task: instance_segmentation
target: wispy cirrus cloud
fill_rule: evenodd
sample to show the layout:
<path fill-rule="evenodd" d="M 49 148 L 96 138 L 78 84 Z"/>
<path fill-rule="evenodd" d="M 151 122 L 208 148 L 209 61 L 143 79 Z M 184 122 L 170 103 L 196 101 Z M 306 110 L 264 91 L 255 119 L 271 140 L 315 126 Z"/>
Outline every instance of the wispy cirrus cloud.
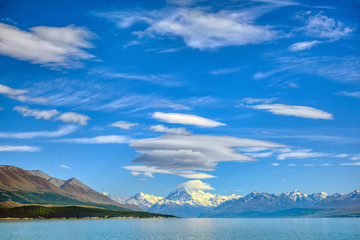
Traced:
<path fill-rule="evenodd" d="M 255 3 L 247 8 L 241 8 L 233 10 L 226 9 L 214 11 L 210 5 L 206 7 L 184 7 L 180 5 L 168 7 L 158 10 L 148 11 L 144 10 L 136 11 L 123 11 L 98 14 L 100 16 L 105 17 L 115 22 L 119 28 L 129 28 L 139 22 L 145 23 L 149 26 L 141 31 L 133 32 L 139 36 L 162 36 L 177 37 L 183 40 L 188 47 L 202 50 L 230 46 L 236 46 L 252 44 L 258 44 L 276 39 L 282 36 L 282 32 L 278 30 L 274 30 L 275 27 L 256 24 L 255 20 L 259 17 L 278 8 L 291 5 L 296 5 L 296 3 L 291 1 L 259 1 L 260 3 Z"/>
<path fill-rule="evenodd" d="M 243 68 L 244 67 L 240 67 L 236 68 L 228 68 L 213 70 L 209 72 L 210 74 L 214 75 L 218 75 L 229 74 L 238 72 L 242 70 Z"/>
<path fill-rule="evenodd" d="M 300 150 L 295 150 L 287 152 L 282 153 L 277 156 L 277 159 L 280 160 L 284 160 L 290 158 L 303 159 L 310 158 L 314 158 L 328 156 L 330 155 L 325 153 L 314 152 L 310 149 L 298 149 Z"/>
<path fill-rule="evenodd" d="M 314 41 L 310 41 L 298 42 L 293 44 L 289 46 L 289 50 L 292 51 L 301 51 L 309 49 L 317 45 L 322 43 L 321 41 L 313 40 Z"/>
<path fill-rule="evenodd" d="M 73 125 L 66 125 L 68 126 L 63 126 L 58 129 L 59 130 L 53 131 L 47 131 L 27 132 L 0 132 L 0 138 L 7 138 L 24 139 L 43 138 L 55 138 L 65 136 L 70 134 L 74 132 L 78 129 L 78 127 Z"/>
<path fill-rule="evenodd" d="M 56 141 L 63 142 L 71 143 L 86 144 L 107 144 L 112 143 L 121 144 L 128 143 L 130 142 L 130 138 L 126 136 L 118 135 L 107 135 L 103 136 L 99 136 L 87 138 L 88 137 L 82 138 L 74 138 L 60 139 Z"/>
<path fill-rule="evenodd" d="M 212 127 L 225 126 L 226 124 L 219 122 L 206 118 L 195 115 L 188 114 L 174 113 L 170 113 L 156 112 L 151 116 L 156 119 L 169 123 L 181 124 L 190 125 L 194 125 L 200 127 Z"/>
<path fill-rule="evenodd" d="M 360 76 L 360 58 L 356 56 L 347 56 L 343 57 L 337 56 L 318 56 L 308 57 L 294 56 L 290 57 L 286 56 L 287 57 L 276 57 L 272 58 L 281 66 L 272 70 L 266 72 L 260 71 L 254 74 L 254 79 L 264 79 L 278 75 L 281 76 L 286 76 L 288 77 L 294 74 L 307 74 L 319 76 L 329 80 L 333 80 L 342 82 L 346 82 L 355 83 L 359 82 Z"/>
<path fill-rule="evenodd" d="M 186 134 L 191 134 L 192 132 L 187 130 L 187 129 L 182 127 L 178 128 L 169 128 L 161 124 L 157 124 L 159 125 L 152 125 L 150 128 L 150 130 L 156 132 L 160 132 L 172 134 L 183 134 L 188 135 Z"/>
<path fill-rule="evenodd" d="M 0 145 L 0 152 L 36 152 L 40 150 L 40 148 L 39 147 L 25 146 L 21 146 L 5 145 Z"/>
<path fill-rule="evenodd" d="M 360 162 L 353 162 L 351 163 L 341 163 L 337 165 L 344 166 L 360 166 Z"/>
<path fill-rule="evenodd" d="M 10 25 L 2 23 L 0 23 L 0 33 L 2 37 L 2 41 L 0 43 L 0 54 L 12 57 L 21 60 L 29 61 L 32 63 L 65 68 L 71 68 L 82 67 L 80 60 L 85 60 L 95 57 L 82 49 L 91 48 L 94 46 L 87 40 L 94 38 L 95 34 L 83 27 L 68 26 L 64 27 L 55 27 L 39 26 L 31 28 L 29 32 Z"/>
<path fill-rule="evenodd" d="M 360 98 L 360 91 L 341 91 L 337 93 L 337 94 L 349 97 L 358 98 Z"/>
<path fill-rule="evenodd" d="M 29 109 L 28 107 L 24 106 L 15 106 L 14 109 L 16 111 L 23 115 L 22 116 L 26 117 L 27 116 L 31 116 L 37 119 L 54 120 L 59 120 L 63 122 L 70 123 L 75 123 L 81 125 L 87 125 L 87 121 L 91 118 L 85 115 L 73 112 L 69 112 L 61 113 L 55 109 L 49 110 Z"/>
<path fill-rule="evenodd" d="M 315 14 L 310 11 L 305 12 L 297 13 L 297 17 L 305 22 L 306 25 L 295 30 L 299 31 L 303 31 L 307 35 L 312 37 L 332 39 L 335 40 L 348 35 L 354 30 L 351 26 L 346 26 L 343 22 L 327 16 L 322 12 Z"/>
<path fill-rule="evenodd" d="M 50 110 L 46 110 L 30 109 L 28 107 L 24 106 L 16 106 L 15 105 L 14 110 L 22 114 L 22 116 L 26 117 L 27 116 L 31 116 L 37 119 L 43 119 L 48 120 L 53 118 L 59 114 L 59 112 L 58 111 L 54 109 Z"/>
<path fill-rule="evenodd" d="M 48 102 L 48 99 L 41 97 L 31 97 L 24 95 L 26 94 L 30 91 L 26 90 L 18 89 L 14 89 L 5 85 L 0 84 L 0 94 L 6 95 L 5 96 L 18 101 L 25 102 L 44 103 Z"/>
<path fill-rule="evenodd" d="M 116 127 L 120 128 L 121 129 L 125 129 L 127 130 L 132 129 L 130 128 L 140 125 L 137 123 L 132 123 L 124 121 L 117 121 L 117 122 L 109 124 L 109 126 Z"/>
<path fill-rule="evenodd" d="M 115 72 L 110 71 L 112 70 L 106 69 L 94 69 L 90 72 L 93 74 L 97 74 L 102 76 L 102 77 L 115 79 L 130 80 L 135 80 L 152 83 L 158 85 L 171 87 L 178 86 L 182 84 L 181 82 L 175 80 L 175 76 L 171 74 L 139 74 L 135 73 Z"/>
<path fill-rule="evenodd" d="M 197 171 L 214 171 L 219 162 L 235 161 L 239 162 L 256 161 L 253 157 L 239 152 L 234 149 L 237 147 L 252 147 L 279 148 L 287 146 L 277 143 L 257 140 L 223 136 L 201 135 L 165 135 L 157 138 L 144 139 L 134 141 L 129 145 L 142 154 L 133 160 L 132 162 L 140 165 L 127 166 L 123 168 L 133 171 L 141 172 L 160 173 L 178 175 L 187 178 L 206 178 L 213 177 Z"/>

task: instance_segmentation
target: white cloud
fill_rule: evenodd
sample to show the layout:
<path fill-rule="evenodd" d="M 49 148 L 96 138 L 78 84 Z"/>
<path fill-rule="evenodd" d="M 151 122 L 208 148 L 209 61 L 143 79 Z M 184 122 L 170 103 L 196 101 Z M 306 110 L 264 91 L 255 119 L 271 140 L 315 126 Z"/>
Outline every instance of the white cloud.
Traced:
<path fill-rule="evenodd" d="M 271 155 L 274 153 L 270 151 L 270 152 L 254 153 L 244 153 L 251 156 L 255 158 L 263 158 L 271 156 Z"/>
<path fill-rule="evenodd" d="M 331 164 L 327 163 L 322 163 L 324 164 L 320 164 L 320 166 L 326 166 L 324 167 L 331 166 Z"/>
<path fill-rule="evenodd" d="M 154 37 L 159 36 L 164 36 L 177 37 L 182 39 L 188 47 L 204 50 L 205 49 L 213 49 L 228 46 L 235 46 L 253 44 L 258 44 L 276 39 L 282 36 L 282 33 L 273 29 L 273 27 L 254 23 L 257 18 L 279 7 L 294 4 L 289 2 L 288 4 L 276 2 L 268 2 L 260 6 L 232 10 L 226 9 L 227 10 L 214 11 L 209 7 L 167 7 L 163 9 L 151 11 L 136 11 L 118 12 L 99 14 L 116 22 L 118 27 L 123 28 L 128 28 L 141 21 L 149 26 L 143 31 L 133 32 L 140 37 L 146 35 Z"/>
<path fill-rule="evenodd" d="M 326 16 L 321 12 L 314 15 L 309 11 L 297 16 L 305 20 L 306 26 L 298 29 L 299 30 L 305 31 L 306 34 L 313 37 L 324 38 L 334 39 L 335 40 L 348 35 L 355 30 L 350 27 L 346 26 L 342 22 Z"/>
<path fill-rule="evenodd" d="M 32 116 L 38 119 L 53 120 L 57 115 L 62 114 L 60 116 L 55 119 L 55 120 L 59 120 L 65 122 L 71 123 L 75 123 L 81 125 L 87 125 L 87 121 L 91 118 L 87 116 L 82 114 L 71 112 L 66 112 L 61 114 L 61 113 L 54 109 L 50 110 L 29 109 L 28 107 L 18 106 L 14 107 L 15 108 L 13 109 L 23 115 L 24 117 L 28 116 Z"/>
<path fill-rule="evenodd" d="M 214 188 L 210 186 L 210 184 L 202 182 L 201 180 L 191 180 L 180 184 L 175 187 L 179 188 L 183 188 L 189 191 L 204 190 L 215 190 Z"/>
<path fill-rule="evenodd" d="M 241 153 L 235 150 L 236 147 L 260 147 L 271 148 L 286 147 L 285 145 L 269 142 L 257 140 L 223 136 L 201 135 L 165 135 L 158 138 L 144 139 L 134 141 L 129 145 L 142 154 L 133 160 L 133 163 L 142 164 L 135 166 L 127 166 L 126 169 L 133 171 L 172 174 L 182 176 L 188 178 L 202 178 L 215 177 L 210 175 L 202 173 L 194 172 L 195 170 L 208 171 L 214 171 L 219 162 L 236 161 L 240 162 L 257 161 L 252 157 Z"/>
<path fill-rule="evenodd" d="M 64 165 L 62 165 L 59 167 L 65 168 L 71 170 L 71 167 L 68 166 L 63 164 Z"/>
<path fill-rule="evenodd" d="M 263 103 L 265 104 L 273 102 L 278 99 L 276 98 L 244 98 L 238 101 L 238 102 L 242 103 L 243 102 L 247 104 Z"/>
<path fill-rule="evenodd" d="M 108 135 L 104 136 L 98 136 L 90 138 L 73 138 L 61 139 L 57 141 L 73 143 L 86 144 L 99 144 L 116 143 L 121 144 L 130 142 L 130 140 L 127 136 L 115 135 Z"/>
<path fill-rule="evenodd" d="M 10 138 L 23 139 L 42 138 L 54 138 L 63 136 L 68 135 L 76 131 L 78 127 L 71 125 L 67 125 L 69 126 L 64 126 L 60 128 L 56 131 L 48 131 L 28 132 L 0 132 L 0 138 Z"/>
<path fill-rule="evenodd" d="M 271 163 L 271 166 L 276 166 L 274 167 L 281 165 L 278 163 Z"/>
<path fill-rule="evenodd" d="M 312 167 L 316 165 L 312 164 L 303 164 L 303 166 L 308 167 Z"/>
<path fill-rule="evenodd" d="M 120 121 L 116 122 L 108 125 L 110 126 L 117 127 L 119 128 L 128 130 L 135 126 L 137 126 L 140 124 L 136 123 L 132 123 L 124 121 Z"/>
<path fill-rule="evenodd" d="M 27 90 L 15 89 L 9 87 L 4 85 L 0 84 L 0 94 L 11 95 L 19 95 L 24 94 L 29 92 Z"/>
<path fill-rule="evenodd" d="M 192 132 L 187 130 L 187 129 L 182 127 L 180 128 L 169 128 L 161 124 L 157 125 L 152 125 L 149 129 L 155 132 L 162 132 L 172 134 L 183 134 L 188 135 L 186 134 L 191 134 Z"/>
<path fill-rule="evenodd" d="M 4 85 L 0 84 L 0 94 L 3 94 L 8 97 L 15 100 L 23 102 L 30 102 L 41 103 L 45 103 L 49 100 L 48 99 L 40 97 L 36 98 L 34 98 L 23 95 L 29 92 L 27 90 L 15 89 L 14 89 Z"/>
<path fill-rule="evenodd" d="M 222 123 L 209 119 L 205 118 L 195 115 L 188 114 L 172 113 L 168 113 L 156 112 L 153 114 L 153 118 L 169 123 L 183 124 L 186 125 L 193 125 L 201 127 L 213 127 L 224 126 L 227 124 Z"/>
<path fill-rule="evenodd" d="M 145 74 L 124 73 L 114 73 L 107 69 L 96 69 L 91 72 L 94 73 L 99 74 L 104 77 L 128 80 L 136 80 L 145 82 L 149 82 L 155 84 L 163 86 L 169 86 L 169 87 L 173 86 L 177 86 L 181 85 L 181 83 L 177 81 L 174 80 L 174 76 L 173 76 L 169 74 L 151 74 L 143 75 Z"/>
<path fill-rule="evenodd" d="M 130 175 L 137 176 L 138 176 L 142 173 L 134 171 L 130 173 L 132 174 Z"/>
<path fill-rule="evenodd" d="M 342 166 L 360 166 L 360 162 L 354 162 L 350 163 L 344 163 L 338 165 Z"/>
<path fill-rule="evenodd" d="M 37 147 L 25 146 L 20 146 L 4 145 L 0 145 L 0 152 L 35 152 L 40 150 L 41 149 Z"/>
<path fill-rule="evenodd" d="M 134 166 L 124 166 L 123 168 L 127 170 L 134 171 L 142 172 L 142 173 L 147 175 L 156 173 L 165 174 L 175 175 L 190 179 L 204 179 L 215 178 L 215 176 L 206 173 L 194 171 L 173 170 L 167 170 L 155 167 L 150 167 L 141 165 L 138 165 Z"/>
<path fill-rule="evenodd" d="M 280 160 L 284 160 L 290 158 L 296 158 L 300 159 L 307 158 L 313 158 L 318 157 L 329 156 L 329 154 L 324 153 L 312 152 L 311 149 L 302 149 L 300 150 L 296 150 L 289 152 L 282 153 L 278 155 L 277 159 Z"/>
<path fill-rule="evenodd" d="M 22 114 L 22 116 L 26 117 L 27 116 L 32 116 L 36 118 L 37 119 L 43 119 L 48 120 L 54 117 L 60 113 L 56 110 L 55 109 L 51 110 L 46 110 L 30 109 L 27 107 L 19 106 L 15 106 L 14 109 L 15 110 Z"/>
<path fill-rule="evenodd" d="M 294 167 L 297 166 L 293 163 L 291 163 L 286 166 L 290 167 Z"/>
<path fill-rule="evenodd" d="M 354 155 L 349 159 L 355 161 L 357 160 L 360 160 L 360 154 L 356 154 Z"/>
<path fill-rule="evenodd" d="M 241 71 L 244 68 L 240 67 L 238 68 L 231 68 L 221 69 L 210 71 L 209 73 L 213 75 L 216 75 L 229 74 Z"/>
<path fill-rule="evenodd" d="M 94 58 L 94 56 L 81 49 L 85 48 L 91 48 L 92 44 L 87 40 L 95 37 L 93 33 L 82 27 L 76 27 L 71 25 L 66 27 L 51 27 L 41 26 L 30 28 L 30 31 L 25 31 L 13 26 L 1 23 L 0 24 L 0 33 L 2 37 L 2 41 L 0 41 L 0 54 L 1 54 L 22 60 L 30 61 L 32 63 L 72 68 L 82 66 L 79 60 Z"/>
<path fill-rule="evenodd" d="M 323 119 L 330 120 L 334 119 L 332 114 L 325 112 L 321 110 L 310 107 L 304 106 L 287 105 L 283 104 L 261 104 L 259 105 L 247 106 L 254 109 L 267 110 L 267 111 L 277 115 L 295 116 L 298 117 L 314 119 Z"/>
<path fill-rule="evenodd" d="M 87 121 L 91 118 L 85 115 L 73 112 L 67 112 L 62 114 L 56 119 L 59 120 L 60 120 L 64 122 L 72 123 L 76 123 L 82 125 L 87 125 Z"/>
<path fill-rule="evenodd" d="M 337 94 L 339 94 L 345 96 L 357 98 L 360 98 L 360 91 L 355 91 L 351 92 L 347 91 L 342 91 Z"/>
<path fill-rule="evenodd" d="M 314 41 L 310 41 L 298 42 L 293 44 L 289 46 L 289 50 L 292 51 L 301 51 L 309 49 L 316 45 L 321 44 L 319 43 L 323 43 L 321 41 L 313 40 Z"/>

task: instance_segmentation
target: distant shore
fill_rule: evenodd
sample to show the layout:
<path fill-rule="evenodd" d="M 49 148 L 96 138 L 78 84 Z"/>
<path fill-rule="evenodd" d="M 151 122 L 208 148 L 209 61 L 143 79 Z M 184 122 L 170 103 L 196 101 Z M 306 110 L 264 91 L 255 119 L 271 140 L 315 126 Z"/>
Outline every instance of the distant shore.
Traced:
<path fill-rule="evenodd" d="M 112 210 L 97 208 L 86 207 L 72 206 L 56 206 L 48 207 L 36 205 L 29 205 L 31 206 L 11 207 L 0 207 L 0 219 L 4 220 L 19 219 L 136 219 L 155 218 L 159 219 L 168 218 L 178 218 L 173 215 L 158 214 L 146 212 L 132 211 Z"/>

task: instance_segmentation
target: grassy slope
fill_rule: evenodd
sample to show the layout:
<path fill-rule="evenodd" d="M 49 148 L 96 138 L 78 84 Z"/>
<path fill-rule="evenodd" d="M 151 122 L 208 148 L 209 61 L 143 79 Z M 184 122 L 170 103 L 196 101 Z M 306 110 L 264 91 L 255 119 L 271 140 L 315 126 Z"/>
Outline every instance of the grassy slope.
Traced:
<path fill-rule="evenodd" d="M 103 218 L 126 217 L 141 218 L 171 218 L 175 216 L 170 215 L 154 214 L 146 212 L 126 211 L 110 210 L 106 209 L 83 207 L 73 206 L 55 207 L 33 206 L 21 206 L 23 207 L 7 208 L 0 208 L 0 218 L 84 218 L 88 217 Z"/>
<path fill-rule="evenodd" d="M 9 191 L 0 189 L 0 202 L 11 201 L 24 204 L 44 204 L 67 205 L 84 205 L 88 206 L 99 207 L 112 210 L 129 210 L 114 205 L 100 204 L 87 202 L 83 202 L 54 193 L 48 192 L 31 192 L 22 190 L 14 191 Z"/>

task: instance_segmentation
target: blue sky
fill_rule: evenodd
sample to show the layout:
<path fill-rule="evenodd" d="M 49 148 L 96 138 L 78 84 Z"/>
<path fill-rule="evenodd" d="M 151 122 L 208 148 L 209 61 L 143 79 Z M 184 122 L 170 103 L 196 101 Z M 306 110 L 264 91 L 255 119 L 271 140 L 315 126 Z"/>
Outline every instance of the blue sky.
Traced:
<path fill-rule="evenodd" d="M 359 1 L 294 1 L 290 0 L 218 1 L 194 0 L 140 1 L 1 1 L 0 6 L 0 154 L 1 164 L 13 165 L 28 169 L 39 169 L 55 177 L 66 179 L 76 177 L 100 192 L 106 191 L 113 195 L 129 196 L 140 191 L 157 195 L 165 195 L 177 185 L 189 180 L 198 179 L 209 184 L 220 194 L 245 194 L 256 190 L 277 193 L 298 189 L 309 193 L 321 191 L 347 193 L 359 187 L 360 149 L 360 100 Z"/>

